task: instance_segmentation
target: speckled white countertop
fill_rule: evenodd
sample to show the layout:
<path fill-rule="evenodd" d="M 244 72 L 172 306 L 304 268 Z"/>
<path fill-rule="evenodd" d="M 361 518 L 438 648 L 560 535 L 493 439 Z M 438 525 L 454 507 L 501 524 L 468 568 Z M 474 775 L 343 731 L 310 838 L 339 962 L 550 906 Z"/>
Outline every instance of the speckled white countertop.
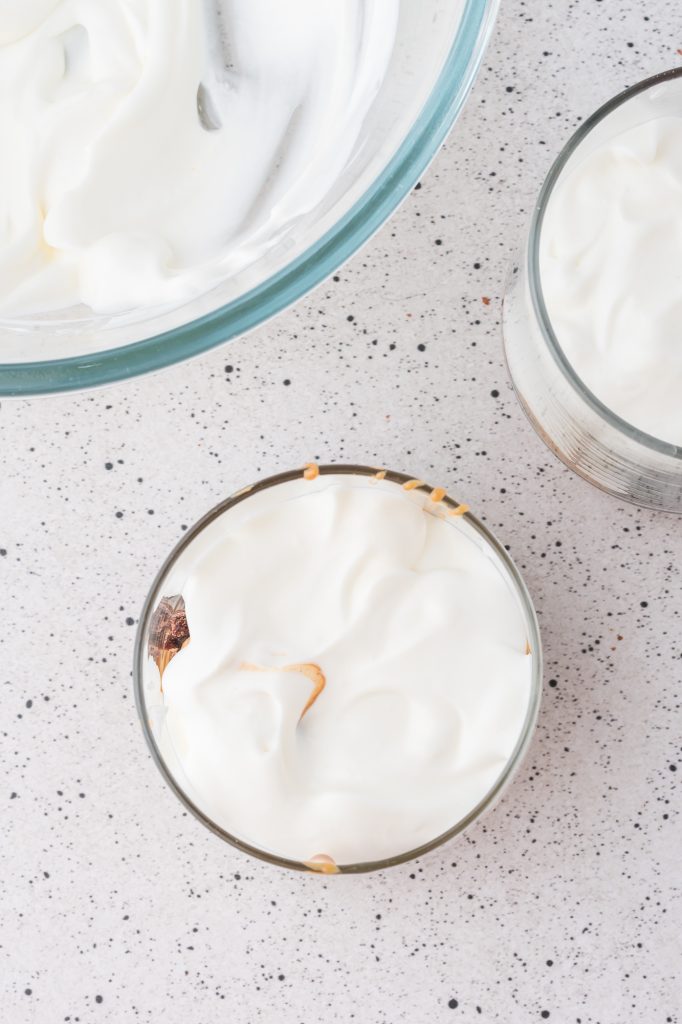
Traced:
<path fill-rule="evenodd" d="M 680 1021 L 680 696 L 682 688 L 682 524 L 672 517 L 625 507 L 571 475 L 541 444 L 517 405 L 504 367 L 499 327 L 501 282 L 532 200 L 552 157 L 580 119 L 625 85 L 680 62 L 682 14 L 678 0 L 506 0 L 477 85 L 446 149 L 389 226 L 333 280 L 273 324 L 208 356 L 146 380 L 79 397 L 3 404 L 0 413 L 1 462 L 0 793 L 0 1020 L 5 1024 L 151 1021 L 155 1024 L 383 1022 L 657 1024 Z M 312 460 L 382 463 L 441 483 L 469 503 L 511 548 L 538 606 L 547 658 L 544 703 L 530 756 L 502 803 L 468 834 L 417 863 L 375 876 L 329 880 L 292 876 L 247 859 L 217 840 L 184 813 L 150 761 L 135 714 L 130 673 L 135 622 L 149 583 L 180 531 L 225 495 L 256 477 Z"/>

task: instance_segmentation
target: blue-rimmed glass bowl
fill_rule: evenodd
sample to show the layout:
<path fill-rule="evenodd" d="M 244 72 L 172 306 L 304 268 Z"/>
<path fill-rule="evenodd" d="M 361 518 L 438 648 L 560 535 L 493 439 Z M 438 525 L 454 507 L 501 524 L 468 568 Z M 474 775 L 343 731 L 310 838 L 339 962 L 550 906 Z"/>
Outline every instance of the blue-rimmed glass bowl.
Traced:
<path fill-rule="evenodd" d="M 417 181 L 455 122 L 474 81 L 500 0 L 403 0 L 396 46 L 392 64 L 347 169 L 333 191 L 311 215 L 298 222 L 266 256 L 214 290 L 171 312 L 143 311 L 112 317 L 95 317 L 83 308 L 35 318 L 0 322 L 0 396 L 28 396 L 92 387 L 130 378 L 185 360 L 249 331 L 289 306 L 340 266 L 379 228 Z"/>

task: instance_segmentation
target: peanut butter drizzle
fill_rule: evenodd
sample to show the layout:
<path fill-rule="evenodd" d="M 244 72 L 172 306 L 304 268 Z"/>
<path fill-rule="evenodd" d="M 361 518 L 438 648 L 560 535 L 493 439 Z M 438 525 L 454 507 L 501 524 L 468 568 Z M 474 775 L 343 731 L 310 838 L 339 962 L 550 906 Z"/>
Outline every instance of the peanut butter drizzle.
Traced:
<path fill-rule="evenodd" d="M 277 672 L 302 674 L 313 684 L 313 692 L 303 709 L 299 718 L 299 723 L 314 704 L 326 686 L 326 678 L 320 667 L 314 663 L 299 663 L 287 666 L 273 668 L 260 666 L 244 662 L 239 665 L 240 670 L 253 672 L 268 673 Z"/>
<path fill-rule="evenodd" d="M 532 649 L 530 644 L 528 640 L 526 641 L 526 645 L 525 652 L 526 656 L 532 654 Z"/>
<path fill-rule="evenodd" d="M 380 481 L 385 479 L 387 474 L 387 470 L 379 470 L 381 471 L 377 471 L 375 475 L 375 479 Z"/>
<path fill-rule="evenodd" d="M 411 491 L 419 487 L 423 486 L 424 482 L 420 480 L 414 480 L 406 481 L 402 486 L 405 491 Z"/>
<path fill-rule="evenodd" d="M 436 504 L 442 502 L 446 494 L 445 488 L 437 487 L 432 490 L 430 497 L 431 502 L 436 503 Z"/>
<path fill-rule="evenodd" d="M 316 463 L 306 463 L 304 468 L 303 475 L 304 479 L 311 481 L 316 479 L 319 475 L 319 468 Z"/>
<path fill-rule="evenodd" d="M 189 643 L 189 637 L 179 649 L 169 650 L 162 652 L 156 661 L 159 673 L 160 694 L 164 694 L 163 681 L 163 677 L 166 669 L 177 653 L 185 649 Z"/>
<path fill-rule="evenodd" d="M 449 511 L 447 515 L 454 516 L 462 516 L 470 511 L 470 506 L 464 504 L 460 504 L 456 508 Z"/>
<path fill-rule="evenodd" d="M 330 875 L 339 873 L 339 868 L 331 857 L 324 855 L 318 855 L 303 863 L 313 872 Z"/>

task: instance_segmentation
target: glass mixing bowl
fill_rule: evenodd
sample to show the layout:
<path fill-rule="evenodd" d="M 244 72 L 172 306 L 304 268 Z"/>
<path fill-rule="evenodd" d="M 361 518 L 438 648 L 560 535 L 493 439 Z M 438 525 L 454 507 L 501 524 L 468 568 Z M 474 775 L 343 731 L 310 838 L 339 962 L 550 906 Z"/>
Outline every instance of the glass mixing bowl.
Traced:
<path fill-rule="evenodd" d="M 515 747 L 495 782 L 479 803 L 445 832 L 418 848 L 381 860 L 336 865 L 328 859 L 305 862 L 287 859 L 271 851 L 254 845 L 245 837 L 226 831 L 201 807 L 201 799 L 186 776 L 165 724 L 166 709 L 159 683 L 159 668 L 149 655 L 156 611 L 164 599 L 173 601 L 172 595 L 181 595 L 197 555 L 196 541 L 220 537 L 226 516 L 233 524 L 248 520 L 250 503 L 259 500 L 266 491 L 300 480 L 303 470 L 298 469 L 262 480 L 229 497 L 190 528 L 162 566 L 150 590 L 140 617 L 136 640 L 133 675 L 136 705 L 144 734 L 153 758 L 167 784 L 183 804 L 200 822 L 217 836 L 245 853 L 280 867 L 323 874 L 355 874 L 379 870 L 401 864 L 423 855 L 457 836 L 491 809 L 507 788 L 528 751 L 538 716 L 542 689 L 542 651 L 539 627 L 532 600 L 519 572 L 505 549 L 478 519 L 447 494 L 443 493 L 442 506 L 449 510 L 461 509 L 458 528 L 489 557 L 514 597 L 525 624 L 529 655 L 532 659 L 530 692 L 524 720 Z M 358 465 L 327 465 L 318 467 L 318 476 L 309 481 L 310 491 L 323 490 L 341 476 L 376 482 L 377 469 Z M 382 469 L 383 487 L 403 489 L 408 482 L 417 483 L 411 476 Z M 411 489 L 410 498 L 425 507 L 434 488 L 424 482 Z"/>
<path fill-rule="evenodd" d="M 240 335 L 279 313 L 333 272 L 377 230 L 418 180 L 456 119 L 472 85 L 493 25 L 499 0 L 414 0 L 402 3 L 395 49 L 388 73 L 346 169 L 332 191 L 311 214 L 299 220 L 265 256 L 212 291 L 172 311 L 143 310 L 112 317 L 95 317 L 84 307 L 38 317 L 0 321 L 0 396 L 29 396 L 92 387 L 126 379 L 185 360 Z"/>

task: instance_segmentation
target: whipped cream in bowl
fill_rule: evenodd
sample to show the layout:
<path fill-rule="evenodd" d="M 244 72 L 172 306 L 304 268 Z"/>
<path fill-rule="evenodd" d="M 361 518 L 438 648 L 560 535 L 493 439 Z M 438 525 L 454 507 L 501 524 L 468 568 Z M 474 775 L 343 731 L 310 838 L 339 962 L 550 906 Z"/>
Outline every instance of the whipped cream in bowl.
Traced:
<path fill-rule="evenodd" d="M 471 514 L 439 488 L 397 473 L 363 467 L 312 466 L 257 483 L 224 502 L 191 529 L 163 566 L 147 600 L 138 631 L 135 667 L 136 700 L 146 738 L 163 776 L 180 799 L 211 830 L 240 849 L 281 866 L 330 874 L 371 870 L 411 859 L 456 835 L 483 813 L 505 788 L 529 744 L 540 702 L 541 652 L 536 616 L 525 586 L 506 552 Z"/>
<path fill-rule="evenodd" d="M 553 450 L 573 469 L 603 489 L 641 505 L 682 513 L 682 345 L 678 328 L 682 305 L 682 74 L 679 69 L 647 79 L 607 103 L 584 122 L 558 156 L 541 189 L 522 256 L 512 268 L 504 301 L 505 350 L 516 390 L 534 425 Z"/>
<path fill-rule="evenodd" d="M 39 393 L 104 383 L 173 363 L 237 336 L 280 311 L 337 268 L 379 227 L 414 184 L 463 106 L 493 23 L 497 0 L 293 0 L 89 0 L 0 0 L 0 394 Z"/>
<path fill-rule="evenodd" d="M 0 135 L 11 147 L 12 159 L 0 161 L 0 318 L 29 317 L 81 306 L 99 317 L 183 304 L 255 262 L 296 221 L 322 201 L 343 170 L 388 69 L 396 34 L 399 0 L 289 0 L 285 5 L 275 0 L 97 0 L 22 0 L 21 13 L 7 3 L 0 5 Z"/>

